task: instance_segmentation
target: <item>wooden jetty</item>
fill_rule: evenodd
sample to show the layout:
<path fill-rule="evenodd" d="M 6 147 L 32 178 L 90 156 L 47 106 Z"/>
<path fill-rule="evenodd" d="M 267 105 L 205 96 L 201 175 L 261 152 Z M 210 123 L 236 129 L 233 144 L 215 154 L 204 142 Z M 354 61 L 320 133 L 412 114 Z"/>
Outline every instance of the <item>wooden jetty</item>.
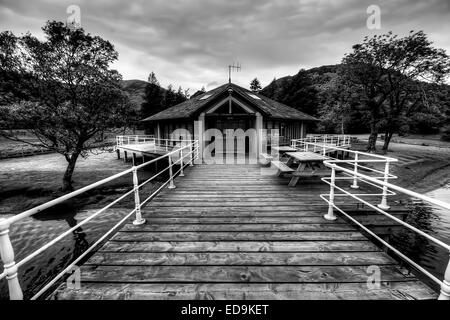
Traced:
<path fill-rule="evenodd" d="M 144 163 L 146 159 L 151 159 L 167 153 L 167 152 L 172 150 L 172 147 L 156 145 L 155 143 L 146 143 L 144 144 L 138 144 L 120 145 L 116 146 L 117 159 L 120 159 L 122 154 L 124 162 L 128 162 L 128 157 L 130 154 L 133 165 L 137 164 L 137 157 L 141 158 Z"/>
<path fill-rule="evenodd" d="M 274 176 L 261 175 L 259 165 L 196 165 L 185 170 L 185 176 L 175 179 L 176 189 L 165 189 L 142 210 L 147 223 L 136 227 L 130 222 L 125 225 L 81 266 L 81 289 L 69 289 L 64 282 L 52 295 L 52 299 L 436 299 L 437 294 L 405 269 L 352 225 L 340 218 L 335 221 L 324 220 L 323 216 L 328 208 L 318 195 L 329 191 L 326 185 L 317 179 L 311 181 L 303 180 L 294 188 L 287 187 L 289 180 Z M 371 274 L 369 266 L 379 267 L 381 278 L 380 287 L 368 286 Z M 361 219 L 374 223 L 379 219 L 369 212 L 361 215 Z"/>

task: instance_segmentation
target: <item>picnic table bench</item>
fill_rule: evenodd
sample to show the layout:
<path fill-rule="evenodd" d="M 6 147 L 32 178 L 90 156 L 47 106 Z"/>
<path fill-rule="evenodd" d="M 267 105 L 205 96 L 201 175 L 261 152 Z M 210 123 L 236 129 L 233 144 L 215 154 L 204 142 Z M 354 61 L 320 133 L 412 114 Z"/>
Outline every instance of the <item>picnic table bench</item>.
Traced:
<path fill-rule="evenodd" d="M 271 164 L 272 165 L 278 169 L 277 175 L 279 176 L 284 173 L 291 173 L 295 171 L 295 170 L 292 169 L 286 164 L 281 161 L 272 161 Z"/>
<path fill-rule="evenodd" d="M 291 179 L 289 183 L 289 187 L 295 187 L 301 177 L 316 177 L 326 176 L 331 173 L 323 163 L 324 160 L 328 160 L 329 158 L 325 156 L 312 152 L 287 152 L 286 155 L 290 157 L 286 164 L 289 167 L 298 162 L 297 168 L 293 170 Z"/>

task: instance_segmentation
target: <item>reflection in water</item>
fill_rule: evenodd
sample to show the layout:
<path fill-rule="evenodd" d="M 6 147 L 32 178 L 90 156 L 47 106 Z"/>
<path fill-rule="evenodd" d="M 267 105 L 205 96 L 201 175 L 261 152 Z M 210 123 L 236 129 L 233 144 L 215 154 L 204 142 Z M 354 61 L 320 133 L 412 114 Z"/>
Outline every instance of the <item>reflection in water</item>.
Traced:
<path fill-rule="evenodd" d="M 449 262 L 449 255 L 446 250 L 423 237 L 403 227 L 401 232 L 393 234 L 390 242 L 403 253 L 419 264 L 441 280 L 443 279 L 445 270 Z M 409 202 L 412 209 L 406 220 L 407 223 L 450 245 L 450 211 L 413 199 Z M 450 202 L 450 183 L 448 185 L 426 194 L 428 196 L 446 202 Z M 437 287 L 432 281 L 426 283 L 437 289 Z"/>
<path fill-rule="evenodd" d="M 86 235 L 83 231 L 82 227 L 79 227 L 72 232 L 73 233 L 74 241 L 75 245 L 72 258 L 70 261 L 71 262 L 73 261 L 89 248 L 89 243 L 86 239 Z M 70 216 L 66 218 L 66 220 L 70 228 L 72 228 L 76 226 L 78 222 L 77 221 L 74 216 Z"/>
<path fill-rule="evenodd" d="M 72 233 L 25 264 L 19 270 L 19 280 L 24 293 L 24 298 L 29 299 L 41 288 L 84 252 L 102 235 L 121 219 L 129 210 L 115 209 L 106 212 L 73 231 Z M 78 222 L 83 220 L 95 212 L 95 210 L 76 211 L 71 203 L 55 207 L 37 214 L 32 217 L 22 220 L 12 226 L 10 231 L 11 239 L 16 255 L 16 262 L 21 260 L 70 228 L 76 226 Z M 8 293 L 6 281 L 0 281 L 0 299 L 8 299 Z"/>

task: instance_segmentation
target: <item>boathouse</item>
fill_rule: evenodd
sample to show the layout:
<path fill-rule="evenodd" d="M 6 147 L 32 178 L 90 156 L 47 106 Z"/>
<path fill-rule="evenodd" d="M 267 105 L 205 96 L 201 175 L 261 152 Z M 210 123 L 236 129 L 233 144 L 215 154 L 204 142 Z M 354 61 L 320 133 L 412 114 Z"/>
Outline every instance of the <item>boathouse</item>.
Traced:
<path fill-rule="evenodd" d="M 255 129 L 257 146 L 262 146 L 263 143 L 270 143 L 270 135 L 271 129 L 276 129 L 279 136 L 280 143 L 288 143 L 292 139 L 298 139 L 306 137 L 307 127 L 319 120 L 298 110 L 232 83 L 227 83 L 218 87 L 158 113 L 141 121 L 146 122 L 147 133 L 154 134 L 156 139 L 180 139 L 172 134 L 176 129 L 186 129 L 192 138 L 199 141 L 200 150 L 203 150 L 204 146 L 216 138 L 204 137 L 202 133 L 209 129 L 216 129 L 220 131 L 225 141 L 230 129 L 234 131 L 241 128 L 244 132 L 250 129 Z M 247 153 L 249 149 L 249 141 L 245 141 Z M 224 145 L 224 151 L 229 152 Z"/>

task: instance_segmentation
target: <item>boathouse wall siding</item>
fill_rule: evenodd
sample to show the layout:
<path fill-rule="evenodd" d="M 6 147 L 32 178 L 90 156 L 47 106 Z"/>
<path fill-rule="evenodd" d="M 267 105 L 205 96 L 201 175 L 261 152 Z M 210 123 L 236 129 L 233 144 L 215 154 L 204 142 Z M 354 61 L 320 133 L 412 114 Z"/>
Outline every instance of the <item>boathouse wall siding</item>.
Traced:
<path fill-rule="evenodd" d="M 289 121 L 273 119 L 265 119 L 263 122 L 263 128 L 269 130 L 274 129 L 278 129 L 281 137 L 288 141 L 305 137 L 307 133 L 308 122 L 304 121 Z M 160 130 L 160 139 L 175 139 L 180 138 L 171 136 L 172 133 L 177 129 L 185 129 L 190 133 L 192 138 L 194 137 L 194 121 L 190 120 L 186 121 L 172 121 L 168 122 L 164 121 L 159 122 Z M 146 125 L 145 129 L 145 133 L 157 136 L 157 127 L 158 123 L 151 123 Z"/>

